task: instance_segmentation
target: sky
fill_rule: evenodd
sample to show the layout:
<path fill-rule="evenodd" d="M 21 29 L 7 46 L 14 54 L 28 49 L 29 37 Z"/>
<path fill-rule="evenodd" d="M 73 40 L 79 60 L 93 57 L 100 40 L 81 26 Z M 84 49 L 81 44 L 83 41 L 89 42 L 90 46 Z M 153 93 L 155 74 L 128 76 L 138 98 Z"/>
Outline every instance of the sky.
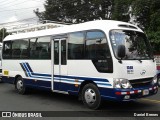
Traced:
<path fill-rule="evenodd" d="M 33 11 L 34 10 L 38 8 L 39 8 L 40 11 L 44 11 L 44 4 L 43 6 L 45 0 L 0 0 L 0 24 L 5 23 L 16 21 L 17 21 L 29 18 L 36 17 L 36 16 Z"/>

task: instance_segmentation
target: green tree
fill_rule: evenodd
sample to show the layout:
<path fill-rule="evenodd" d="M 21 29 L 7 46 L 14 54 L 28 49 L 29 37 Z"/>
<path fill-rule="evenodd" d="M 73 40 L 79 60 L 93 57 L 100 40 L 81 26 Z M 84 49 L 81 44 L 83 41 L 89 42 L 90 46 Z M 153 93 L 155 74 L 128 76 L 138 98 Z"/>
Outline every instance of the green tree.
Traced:
<path fill-rule="evenodd" d="M 132 2 L 132 4 L 133 12 L 132 10 L 133 13 L 136 17 L 136 23 L 138 23 L 138 26 L 143 29 L 145 29 L 149 27 L 149 24 L 148 24 L 150 21 L 150 10 L 151 12 L 150 8 L 150 4 L 152 0 L 134 0 L 136 1 Z"/>
<path fill-rule="evenodd" d="M 37 16 L 38 16 L 40 21 L 45 20 L 49 20 L 61 22 L 76 23 L 84 22 L 93 20 L 98 19 L 110 19 L 111 17 L 111 12 L 112 0 L 69 0 L 71 1 L 65 0 L 46 0 L 45 5 L 44 3 L 45 11 L 40 13 L 38 9 L 34 11 Z"/>
<path fill-rule="evenodd" d="M 0 42 L 2 42 L 4 38 L 8 35 L 9 35 L 9 34 L 5 28 L 2 28 L 0 31 Z"/>
<path fill-rule="evenodd" d="M 40 21 L 47 20 L 62 22 L 69 23 L 78 23 L 99 19 L 110 19 L 128 22 L 133 22 L 133 24 L 136 24 L 147 33 L 148 37 L 151 41 L 151 42 L 154 47 L 155 51 L 160 51 L 160 16 L 160 0 L 46 0 L 45 5 L 44 3 L 45 11 L 40 13 L 38 9 L 34 11 L 37 16 L 38 16 Z"/>
<path fill-rule="evenodd" d="M 121 21 L 128 22 L 130 19 L 130 9 L 132 1 L 133 0 L 112 0 L 114 1 L 112 5 L 113 6 L 112 13 L 112 19 Z"/>
<path fill-rule="evenodd" d="M 136 22 L 137 22 L 139 27 L 143 29 L 147 34 L 150 41 L 154 48 L 154 51 L 155 53 L 160 52 L 160 46 L 159 48 L 160 44 L 160 16 L 159 18 L 160 14 L 160 0 L 135 0 L 132 4 L 133 9 L 133 13 L 136 17 Z"/>

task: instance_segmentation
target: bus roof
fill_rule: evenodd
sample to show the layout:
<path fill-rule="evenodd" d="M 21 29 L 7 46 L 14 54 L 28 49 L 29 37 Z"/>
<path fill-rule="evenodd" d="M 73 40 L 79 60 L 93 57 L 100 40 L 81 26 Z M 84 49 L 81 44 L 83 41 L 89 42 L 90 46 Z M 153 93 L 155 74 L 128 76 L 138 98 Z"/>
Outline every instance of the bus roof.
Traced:
<path fill-rule="evenodd" d="M 50 29 L 38 31 L 33 32 L 23 33 L 13 35 L 9 35 L 2 41 L 13 40 L 20 39 L 31 38 L 44 36 L 55 35 L 65 34 L 66 33 L 79 31 L 95 29 L 104 30 L 104 31 L 114 29 L 124 29 L 128 30 L 128 29 L 137 31 L 141 31 L 142 33 L 142 30 L 136 26 L 132 24 L 124 22 L 111 20 L 98 20 L 94 21 L 91 21 L 83 23 L 70 25 L 62 27 L 61 27 Z"/>

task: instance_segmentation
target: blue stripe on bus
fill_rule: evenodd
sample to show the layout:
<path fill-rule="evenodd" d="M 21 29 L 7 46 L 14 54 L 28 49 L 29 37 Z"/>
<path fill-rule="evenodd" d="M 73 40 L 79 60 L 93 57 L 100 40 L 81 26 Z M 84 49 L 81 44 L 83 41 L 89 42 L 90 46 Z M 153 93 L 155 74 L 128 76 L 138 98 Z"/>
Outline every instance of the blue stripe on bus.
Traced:
<path fill-rule="evenodd" d="M 47 78 L 36 76 L 31 76 L 31 78 L 40 78 L 44 79 L 51 80 L 51 78 Z"/>
<path fill-rule="evenodd" d="M 28 76 L 31 77 L 30 72 L 28 72 L 28 70 L 26 66 L 24 66 L 26 65 L 22 63 L 23 66 L 27 72 Z"/>
<path fill-rule="evenodd" d="M 27 72 L 22 63 L 20 63 L 21 66 L 23 70 L 24 71 L 26 76 L 28 77 L 28 76 Z"/>
<path fill-rule="evenodd" d="M 59 78 L 54 80 L 59 80 L 73 82 L 71 81 L 73 80 L 67 80 L 70 79 L 74 79 L 87 80 L 91 80 L 96 82 L 97 81 L 106 82 L 110 82 L 106 79 L 100 78 L 92 78 L 84 77 L 70 76 L 59 75 L 55 75 L 53 76 Z M 46 74 L 36 73 L 32 72 L 32 70 L 29 64 L 27 63 L 22 63 L 23 66 L 27 72 L 28 76 L 33 78 L 37 78 L 48 79 L 49 80 L 50 79 L 51 81 L 51 75 L 50 74 Z M 97 83 L 97 85 L 102 85 L 111 86 L 111 84 L 103 83 Z M 74 81 L 73 81 L 74 84 L 76 82 Z M 60 79 L 63 78 L 65 79 Z"/>
<path fill-rule="evenodd" d="M 25 64 L 27 65 L 30 71 L 30 72 L 34 72 L 33 71 L 28 63 L 26 62 Z"/>
<path fill-rule="evenodd" d="M 59 81 L 54 81 L 57 82 L 61 82 L 61 81 L 65 82 L 66 80 L 66 82 L 75 83 L 82 83 L 84 81 L 80 81 L 76 82 L 74 80 L 62 79 L 58 79 L 54 78 L 54 80 L 61 80 Z M 111 86 L 113 85 L 107 83 L 107 82 L 105 83 L 95 83 L 98 85 Z"/>
<path fill-rule="evenodd" d="M 111 84 L 103 83 L 95 83 L 98 85 L 110 86 L 113 86 Z"/>
<path fill-rule="evenodd" d="M 88 80 L 99 81 L 106 82 L 110 82 L 106 79 L 100 78 L 92 78 L 84 77 L 70 76 L 58 75 L 54 75 L 54 77 L 68 78 L 71 79 L 77 79 Z M 35 75 L 39 76 L 50 77 L 52 76 L 50 74 L 46 74 L 36 73 L 29 71 L 32 73 L 30 74 L 37 76 Z M 30 64 L 26 64 L 28 68 L 32 68 L 28 65 Z M 25 63 L 24 62 L 24 64 L 25 64 Z"/>
<path fill-rule="evenodd" d="M 51 75 L 49 74 L 43 74 L 31 72 L 32 75 L 38 76 L 51 77 Z"/>
<path fill-rule="evenodd" d="M 29 73 L 30 71 L 31 75 L 40 76 L 41 76 L 44 77 L 42 76 L 47 77 L 51 77 L 51 75 L 49 74 L 44 74 L 38 73 L 34 73 L 29 65 L 30 64 L 24 63 L 28 69 L 27 69 Z"/>
<path fill-rule="evenodd" d="M 106 79 L 100 78 L 94 78 L 84 77 L 70 76 L 58 75 L 54 75 L 54 77 L 58 77 L 65 78 L 74 79 L 87 80 L 97 81 L 106 82 L 110 82 Z"/>

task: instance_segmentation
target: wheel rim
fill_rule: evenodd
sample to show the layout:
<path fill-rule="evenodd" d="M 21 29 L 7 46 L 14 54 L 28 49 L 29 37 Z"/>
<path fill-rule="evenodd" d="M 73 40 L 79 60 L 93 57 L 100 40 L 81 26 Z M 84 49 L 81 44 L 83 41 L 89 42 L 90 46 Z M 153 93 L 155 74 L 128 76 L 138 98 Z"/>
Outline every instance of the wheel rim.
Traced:
<path fill-rule="evenodd" d="M 23 88 L 23 83 L 20 79 L 17 83 L 17 88 L 20 92 Z"/>
<path fill-rule="evenodd" d="M 96 94 L 94 90 L 89 88 L 89 90 L 88 88 L 85 92 L 85 100 L 87 103 L 87 104 L 91 105 L 95 103 L 96 101 Z"/>

